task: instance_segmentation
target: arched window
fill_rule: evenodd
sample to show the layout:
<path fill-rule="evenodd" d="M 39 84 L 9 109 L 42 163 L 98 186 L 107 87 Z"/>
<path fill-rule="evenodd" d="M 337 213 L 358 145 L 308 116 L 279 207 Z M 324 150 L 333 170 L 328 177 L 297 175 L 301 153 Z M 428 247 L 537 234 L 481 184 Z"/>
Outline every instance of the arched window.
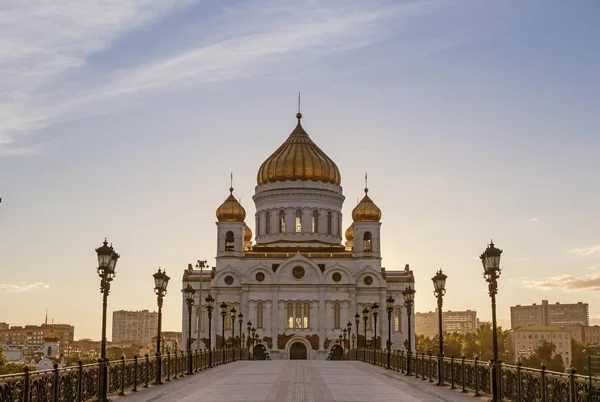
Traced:
<path fill-rule="evenodd" d="M 301 232 L 302 230 L 302 212 L 299 208 L 297 211 L 296 209 L 295 226 L 295 231 L 297 232 Z"/>
<path fill-rule="evenodd" d="M 314 209 L 312 215 L 312 231 L 313 233 L 317 233 L 318 231 L 318 227 L 319 211 L 316 209 Z"/>
<path fill-rule="evenodd" d="M 363 251 L 368 252 L 372 251 L 372 238 L 371 233 L 367 231 L 367 232 L 364 233 L 363 238 Z"/>
<path fill-rule="evenodd" d="M 368 310 L 368 316 L 366 324 L 367 330 L 367 331 L 371 331 L 373 327 L 373 321 L 371 305 L 367 305 L 365 306 Z"/>
<path fill-rule="evenodd" d="M 304 304 L 303 319 L 303 324 L 304 328 L 309 328 L 310 326 L 310 304 L 309 302 L 305 302 Z"/>
<path fill-rule="evenodd" d="M 401 332 L 402 328 L 401 325 L 401 309 L 397 307 L 395 308 L 394 309 L 394 332 Z"/>
<path fill-rule="evenodd" d="M 52 347 L 48 347 L 47 350 L 47 355 L 48 357 L 52 357 Z"/>
<path fill-rule="evenodd" d="M 285 212 L 284 210 L 280 210 L 279 213 L 279 231 L 280 233 L 284 233 L 285 231 Z"/>
<path fill-rule="evenodd" d="M 288 302 L 290 303 L 287 303 L 287 327 L 290 328 L 294 328 L 294 306 L 292 302 Z"/>
<path fill-rule="evenodd" d="M 256 320 L 257 322 L 257 328 L 263 328 L 263 304 L 262 302 L 258 302 L 256 306 L 257 316 Z"/>
<path fill-rule="evenodd" d="M 266 221 L 265 228 L 265 232 L 266 234 L 270 234 L 271 226 L 271 215 L 270 211 L 267 211 L 265 217 Z"/>
<path fill-rule="evenodd" d="M 225 251 L 233 251 L 235 247 L 234 236 L 233 232 L 232 231 L 228 231 L 227 233 L 226 231 L 225 242 Z"/>
<path fill-rule="evenodd" d="M 331 235 L 332 233 L 332 213 L 330 210 L 327 215 L 327 234 Z"/>
<path fill-rule="evenodd" d="M 341 328 L 340 321 L 341 321 L 340 317 L 341 309 L 340 304 L 339 302 L 335 302 L 333 307 L 334 315 L 334 323 L 333 328 L 335 329 L 339 329 Z"/>
<path fill-rule="evenodd" d="M 342 221 L 341 217 L 338 218 L 337 227 L 337 233 L 338 237 L 341 237 L 341 233 Z"/>
<path fill-rule="evenodd" d="M 260 235 L 260 231 L 261 227 L 260 226 L 260 218 L 257 213 L 255 225 L 256 225 L 256 231 L 257 235 Z"/>
<path fill-rule="evenodd" d="M 230 330 L 231 328 L 231 308 L 234 306 L 232 305 L 227 305 L 225 319 L 225 328 L 226 330 Z"/>
<path fill-rule="evenodd" d="M 302 328 L 302 303 L 300 302 L 296 302 L 295 305 L 295 328 Z"/>

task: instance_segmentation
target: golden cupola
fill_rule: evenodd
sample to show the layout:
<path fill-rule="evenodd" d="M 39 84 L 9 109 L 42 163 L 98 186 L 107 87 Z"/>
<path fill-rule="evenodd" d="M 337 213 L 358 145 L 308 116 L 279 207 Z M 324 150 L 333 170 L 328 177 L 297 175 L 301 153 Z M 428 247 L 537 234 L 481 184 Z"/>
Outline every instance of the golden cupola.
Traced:
<path fill-rule="evenodd" d="M 354 222 L 379 222 L 382 215 L 381 211 L 370 198 L 368 195 L 368 188 L 365 188 L 365 195 L 363 198 L 353 210 L 352 215 Z"/>
<path fill-rule="evenodd" d="M 252 238 L 253 233 L 251 229 L 246 225 L 248 224 L 244 224 L 244 228 L 243 233 L 244 242 L 250 242 Z"/>
<path fill-rule="evenodd" d="M 216 216 L 219 222 L 244 222 L 246 215 L 246 211 L 236 199 L 233 195 L 233 188 L 231 187 L 229 188 L 230 194 L 224 202 L 217 208 L 216 212 Z"/>
<path fill-rule="evenodd" d="M 350 225 L 345 232 L 345 236 L 346 240 L 350 242 L 354 240 L 354 230 L 353 225 Z"/>
<path fill-rule="evenodd" d="M 302 117 L 301 112 L 297 114 L 298 123 L 296 127 L 284 143 L 268 158 L 264 161 L 259 170 L 257 176 L 257 182 L 259 185 L 267 183 L 283 181 L 297 181 L 295 180 L 322 182 L 330 183 L 340 185 L 341 181 L 341 175 L 337 166 L 310 138 L 302 126 L 300 121 Z"/>

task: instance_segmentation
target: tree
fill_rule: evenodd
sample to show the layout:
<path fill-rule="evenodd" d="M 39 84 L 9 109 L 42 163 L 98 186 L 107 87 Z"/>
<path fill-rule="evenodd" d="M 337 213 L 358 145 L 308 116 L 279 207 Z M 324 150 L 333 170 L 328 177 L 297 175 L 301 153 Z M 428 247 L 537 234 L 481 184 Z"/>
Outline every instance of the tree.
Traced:
<path fill-rule="evenodd" d="M 582 374 L 584 375 L 588 374 L 587 359 L 587 354 L 585 350 L 585 346 L 581 343 L 573 339 L 571 341 L 571 348 L 572 358 L 571 365 L 576 369 L 578 374 Z"/>
<path fill-rule="evenodd" d="M 524 357 L 521 361 L 522 365 L 526 367 L 537 369 L 541 369 L 540 368 L 543 363 L 542 359 L 534 352 L 535 353 L 531 353 L 528 357 Z"/>
<path fill-rule="evenodd" d="M 4 351 L 2 347 L 0 347 L 0 368 L 1 368 L 8 363 L 4 355 Z"/>
<path fill-rule="evenodd" d="M 479 354 L 479 349 L 477 343 L 477 333 L 466 333 L 463 339 L 462 351 L 462 355 L 470 359 L 473 359 L 475 355 Z"/>
<path fill-rule="evenodd" d="M 547 370 L 552 371 L 564 373 L 565 372 L 565 368 L 563 360 L 561 355 L 559 354 L 555 354 L 550 360 L 547 365 Z"/>
<path fill-rule="evenodd" d="M 547 364 L 550 362 L 553 357 L 555 353 L 556 347 L 557 346 L 552 343 L 547 341 L 548 340 L 543 340 L 536 350 L 536 354 Z"/>

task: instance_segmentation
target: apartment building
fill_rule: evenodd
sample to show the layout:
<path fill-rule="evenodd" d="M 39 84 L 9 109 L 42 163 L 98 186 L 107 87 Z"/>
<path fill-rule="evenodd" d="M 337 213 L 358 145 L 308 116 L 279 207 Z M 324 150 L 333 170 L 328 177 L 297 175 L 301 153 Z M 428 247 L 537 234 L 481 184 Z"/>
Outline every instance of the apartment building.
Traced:
<path fill-rule="evenodd" d="M 70 344 L 74 339 L 74 326 L 66 324 L 48 324 L 36 325 L 12 326 L 5 323 L 0 328 L 0 343 L 8 345 L 40 345 L 44 344 L 44 338 L 50 336 L 57 337 L 62 345 Z"/>
<path fill-rule="evenodd" d="M 158 313 L 153 311 L 146 310 L 138 311 L 131 311 L 119 310 L 113 312 L 112 331 L 112 342 L 129 342 L 136 343 L 145 347 L 150 347 L 152 344 L 152 337 L 156 336 L 158 325 Z"/>
<path fill-rule="evenodd" d="M 526 356 L 532 353 L 545 341 L 554 344 L 556 347 L 555 354 L 561 354 L 565 367 L 570 367 L 572 357 L 571 352 L 571 335 L 568 329 L 552 326 L 530 325 L 513 329 L 510 331 L 507 339 L 508 347 L 515 360 L 510 364 L 516 364 L 522 356 Z"/>
<path fill-rule="evenodd" d="M 522 305 L 511 306 L 511 327 L 513 329 L 530 325 L 548 326 L 565 327 L 579 324 L 584 325 L 589 325 L 589 305 L 583 302 L 573 303 L 561 303 L 549 304 L 547 300 L 543 300 L 542 304 Z"/>
<path fill-rule="evenodd" d="M 472 310 L 460 311 L 450 311 L 442 312 L 442 327 L 444 331 L 449 332 L 467 333 L 476 332 L 478 321 L 476 311 Z M 433 312 L 419 313 L 415 313 L 415 333 L 418 335 L 425 335 L 429 337 L 432 337 L 439 333 L 439 323 L 438 312 L 437 310 Z"/>

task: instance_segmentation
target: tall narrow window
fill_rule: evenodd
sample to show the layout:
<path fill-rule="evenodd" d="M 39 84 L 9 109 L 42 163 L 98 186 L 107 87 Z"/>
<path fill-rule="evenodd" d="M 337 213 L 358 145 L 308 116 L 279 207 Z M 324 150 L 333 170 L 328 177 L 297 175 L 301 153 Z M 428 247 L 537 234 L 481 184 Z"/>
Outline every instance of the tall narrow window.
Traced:
<path fill-rule="evenodd" d="M 289 302 L 287 305 L 287 327 L 290 328 L 294 328 L 294 306 L 292 302 Z"/>
<path fill-rule="evenodd" d="M 394 311 L 394 332 L 401 332 L 401 312 L 400 308 L 395 308 Z"/>
<path fill-rule="evenodd" d="M 225 328 L 226 330 L 230 330 L 231 328 L 231 321 L 230 316 L 231 318 L 231 308 L 233 307 L 232 305 L 228 305 L 226 309 L 225 322 Z"/>
<path fill-rule="evenodd" d="M 340 320 L 341 322 L 340 315 L 340 311 L 341 309 L 340 304 L 339 302 L 335 302 L 334 305 L 334 329 L 340 329 Z"/>
<path fill-rule="evenodd" d="M 266 222 L 265 225 L 265 232 L 266 234 L 270 234 L 271 228 L 271 215 L 270 211 L 267 211 L 265 217 Z"/>
<path fill-rule="evenodd" d="M 310 326 L 310 304 L 309 302 L 305 302 L 304 304 L 303 319 L 303 327 L 305 328 L 309 328 Z"/>
<path fill-rule="evenodd" d="M 372 237 L 370 232 L 365 232 L 363 238 L 363 251 L 367 252 L 371 252 L 372 250 Z"/>
<path fill-rule="evenodd" d="M 280 233 L 284 233 L 285 231 L 285 212 L 284 210 L 280 210 L 279 215 L 279 231 Z"/>
<path fill-rule="evenodd" d="M 337 221 L 337 233 L 338 237 L 341 237 L 341 233 L 342 221 L 340 216 Z"/>
<path fill-rule="evenodd" d="M 262 302 L 258 302 L 256 306 L 257 316 L 257 328 L 263 328 L 263 304 Z"/>
<path fill-rule="evenodd" d="M 318 225 L 319 213 L 317 209 L 314 209 L 312 215 L 312 231 L 313 233 L 317 233 L 318 231 Z"/>
<path fill-rule="evenodd" d="M 256 231 L 257 235 L 260 235 L 260 228 L 261 230 L 260 223 L 260 216 L 257 215 L 256 222 Z"/>
<path fill-rule="evenodd" d="M 234 235 L 232 231 L 227 231 L 225 237 L 225 251 L 233 251 L 235 246 L 234 237 Z"/>
<path fill-rule="evenodd" d="M 366 326 L 368 331 L 372 330 L 372 313 L 371 306 L 369 305 L 365 307 L 369 310 L 368 315 Z"/>
<path fill-rule="evenodd" d="M 300 302 L 296 302 L 295 307 L 295 328 L 302 328 L 302 303 Z"/>
<path fill-rule="evenodd" d="M 332 233 L 332 213 L 330 210 L 327 215 L 327 234 L 331 235 Z"/>
<path fill-rule="evenodd" d="M 295 228 L 296 232 L 301 232 L 302 230 L 302 212 L 299 208 L 298 210 L 296 210 L 295 224 Z"/>

